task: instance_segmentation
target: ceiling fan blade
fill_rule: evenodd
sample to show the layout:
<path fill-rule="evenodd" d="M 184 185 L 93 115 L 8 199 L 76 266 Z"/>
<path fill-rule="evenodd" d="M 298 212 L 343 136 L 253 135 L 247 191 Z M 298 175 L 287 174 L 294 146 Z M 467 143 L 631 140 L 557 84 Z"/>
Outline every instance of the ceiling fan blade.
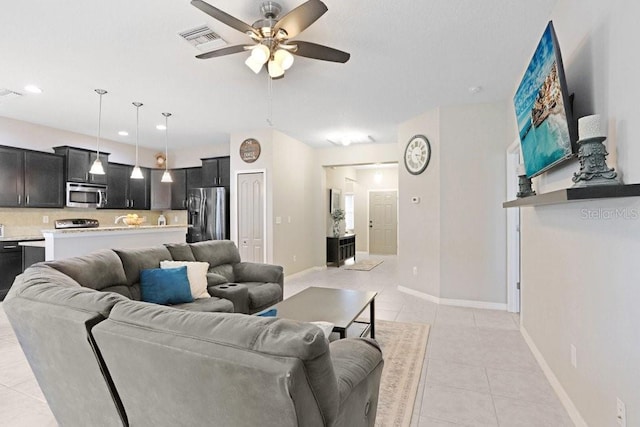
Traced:
<path fill-rule="evenodd" d="M 297 49 L 291 51 L 294 55 L 333 62 L 346 63 L 350 58 L 350 54 L 333 48 L 309 42 L 301 41 L 293 41 L 290 43 L 297 45 Z"/>
<path fill-rule="evenodd" d="M 246 34 L 251 33 L 259 37 L 258 31 L 248 24 L 205 2 L 201 0 L 192 0 L 191 4 L 205 13 L 219 21 L 237 30 Z"/>
<path fill-rule="evenodd" d="M 242 52 L 246 51 L 245 45 L 235 45 L 219 49 L 201 54 L 197 55 L 196 58 L 201 59 L 205 59 L 233 54 Z"/>
<path fill-rule="evenodd" d="M 279 29 L 284 29 L 287 33 L 287 38 L 293 38 L 312 24 L 324 14 L 328 9 L 326 5 L 320 0 L 308 0 L 308 1 L 299 6 L 288 13 L 277 22 L 274 28 L 274 32 L 276 35 Z"/>

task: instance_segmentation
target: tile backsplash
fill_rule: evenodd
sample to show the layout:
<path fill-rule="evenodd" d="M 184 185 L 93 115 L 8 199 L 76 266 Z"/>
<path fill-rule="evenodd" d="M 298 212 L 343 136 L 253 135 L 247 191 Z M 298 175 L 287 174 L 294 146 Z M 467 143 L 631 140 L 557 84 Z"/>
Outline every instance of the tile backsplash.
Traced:
<path fill-rule="evenodd" d="M 187 223 L 187 211 L 159 211 L 137 210 L 115 210 L 81 209 L 73 208 L 51 209 L 27 208 L 0 208 L 0 222 L 4 227 L 4 237 L 23 236 L 41 236 L 41 229 L 54 229 L 54 221 L 58 219 L 75 218 L 85 218 L 96 219 L 100 222 L 100 226 L 110 226 L 114 225 L 116 217 L 136 212 L 140 217 L 146 217 L 145 225 L 156 225 L 159 215 L 163 214 L 166 218 L 168 225 Z"/>

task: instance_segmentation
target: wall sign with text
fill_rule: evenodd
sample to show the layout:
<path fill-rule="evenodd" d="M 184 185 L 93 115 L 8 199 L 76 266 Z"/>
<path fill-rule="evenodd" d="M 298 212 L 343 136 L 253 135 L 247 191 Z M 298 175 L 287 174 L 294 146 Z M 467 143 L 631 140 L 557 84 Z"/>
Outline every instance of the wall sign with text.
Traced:
<path fill-rule="evenodd" d="M 250 138 L 245 140 L 244 140 L 240 146 L 239 153 L 242 160 L 247 163 L 252 163 L 256 161 L 259 157 L 261 152 L 261 147 L 259 142 L 256 139 Z"/>

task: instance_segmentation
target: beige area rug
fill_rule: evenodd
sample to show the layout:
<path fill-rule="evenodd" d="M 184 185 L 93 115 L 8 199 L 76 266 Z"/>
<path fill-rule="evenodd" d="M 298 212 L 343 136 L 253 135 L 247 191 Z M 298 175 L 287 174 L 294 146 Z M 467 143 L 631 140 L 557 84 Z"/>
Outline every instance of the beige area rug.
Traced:
<path fill-rule="evenodd" d="M 366 260 L 361 261 L 354 263 L 356 264 L 346 266 L 345 269 L 349 270 L 368 271 L 372 270 L 374 268 L 383 262 L 383 260 L 372 260 L 368 259 Z"/>
<path fill-rule="evenodd" d="M 406 427 L 410 426 L 414 404 L 416 397 L 426 350 L 429 331 L 429 324 L 406 323 L 376 320 L 375 327 L 376 338 L 382 349 L 384 361 L 377 412 L 376 427 Z"/>

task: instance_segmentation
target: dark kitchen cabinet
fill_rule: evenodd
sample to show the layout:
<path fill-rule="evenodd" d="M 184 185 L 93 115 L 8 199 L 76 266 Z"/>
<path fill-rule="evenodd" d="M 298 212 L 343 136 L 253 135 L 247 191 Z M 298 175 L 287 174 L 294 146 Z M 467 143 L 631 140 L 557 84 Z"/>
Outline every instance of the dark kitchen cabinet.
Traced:
<path fill-rule="evenodd" d="M 0 147 L 0 184 L 0 206 L 5 207 L 22 207 L 24 192 L 24 165 L 23 158 L 24 154 L 22 150 L 5 147 Z"/>
<path fill-rule="evenodd" d="M 17 241 L 4 241 L 0 243 L 0 301 L 2 301 L 6 295 L 14 281 L 16 276 L 22 272 L 22 251 Z"/>
<path fill-rule="evenodd" d="M 178 210 L 182 210 L 186 209 L 187 189 L 202 187 L 202 167 L 192 167 L 190 168 L 183 168 L 170 170 L 173 182 L 171 184 L 171 209 Z"/>
<path fill-rule="evenodd" d="M 89 171 L 96 158 L 96 151 L 66 146 L 54 147 L 55 153 L 65 155 L 66 177 L 66 181 L 87 183 L 100 184 L 107 184 L 108 180 L 108 157 L 109 153 L 100 152 L 100 159 L 105 170 L 105 175 L 98 175 L 90 174 Z"/>
<path fill-rule="evenodd" d="M 40 207 L 49 208 L 64 207 L 64 158 L 58 155 L 47 153 L 7 147 L 0 147 L 0 190 L 0 206 L 7 207 Z"/>
<path fill-rule="evenodd" d="M 146 168 L 141 168 L 144 179 L 131 179 L 130 176 L 134 166 L 111 163 L 109 165 L 109 173 L 107 176 L 107 203 L 106 208 L 115 209 L 133 209 L 146 210 L 150 209 L 150 170 Z"/>
<path fill-rule="evenodd" d="M 63 207 L 65 195 L 64 168 L 64 157 L 52 154 L 32 151 L 25 151 L 25 158 L 24 184 L 25 192 L 25 207 L 55 208 Z"/>
<path fill-rule="evenodd" d="M 199 188 L 203 186 L 202 173 L 202 167 L 195 167 L 191 168 L 184 169 L 186 170 L 186 186 L 187 190 L 193 188 Z"/>
<path fill-rule="evenodd" d="M 230 186 L 230 157 L 219 157 L 215 158 L 206 158 L 202 159 L 202 187 L 219 186 Z"/>
<path fill-rule="evenodd" d="M 171 209 L 177 210 L 181 210 L 186 209 L 186 169 L 175 169 L 170 171 L 172 178 L 173 182 L 171 184 Z"/>

